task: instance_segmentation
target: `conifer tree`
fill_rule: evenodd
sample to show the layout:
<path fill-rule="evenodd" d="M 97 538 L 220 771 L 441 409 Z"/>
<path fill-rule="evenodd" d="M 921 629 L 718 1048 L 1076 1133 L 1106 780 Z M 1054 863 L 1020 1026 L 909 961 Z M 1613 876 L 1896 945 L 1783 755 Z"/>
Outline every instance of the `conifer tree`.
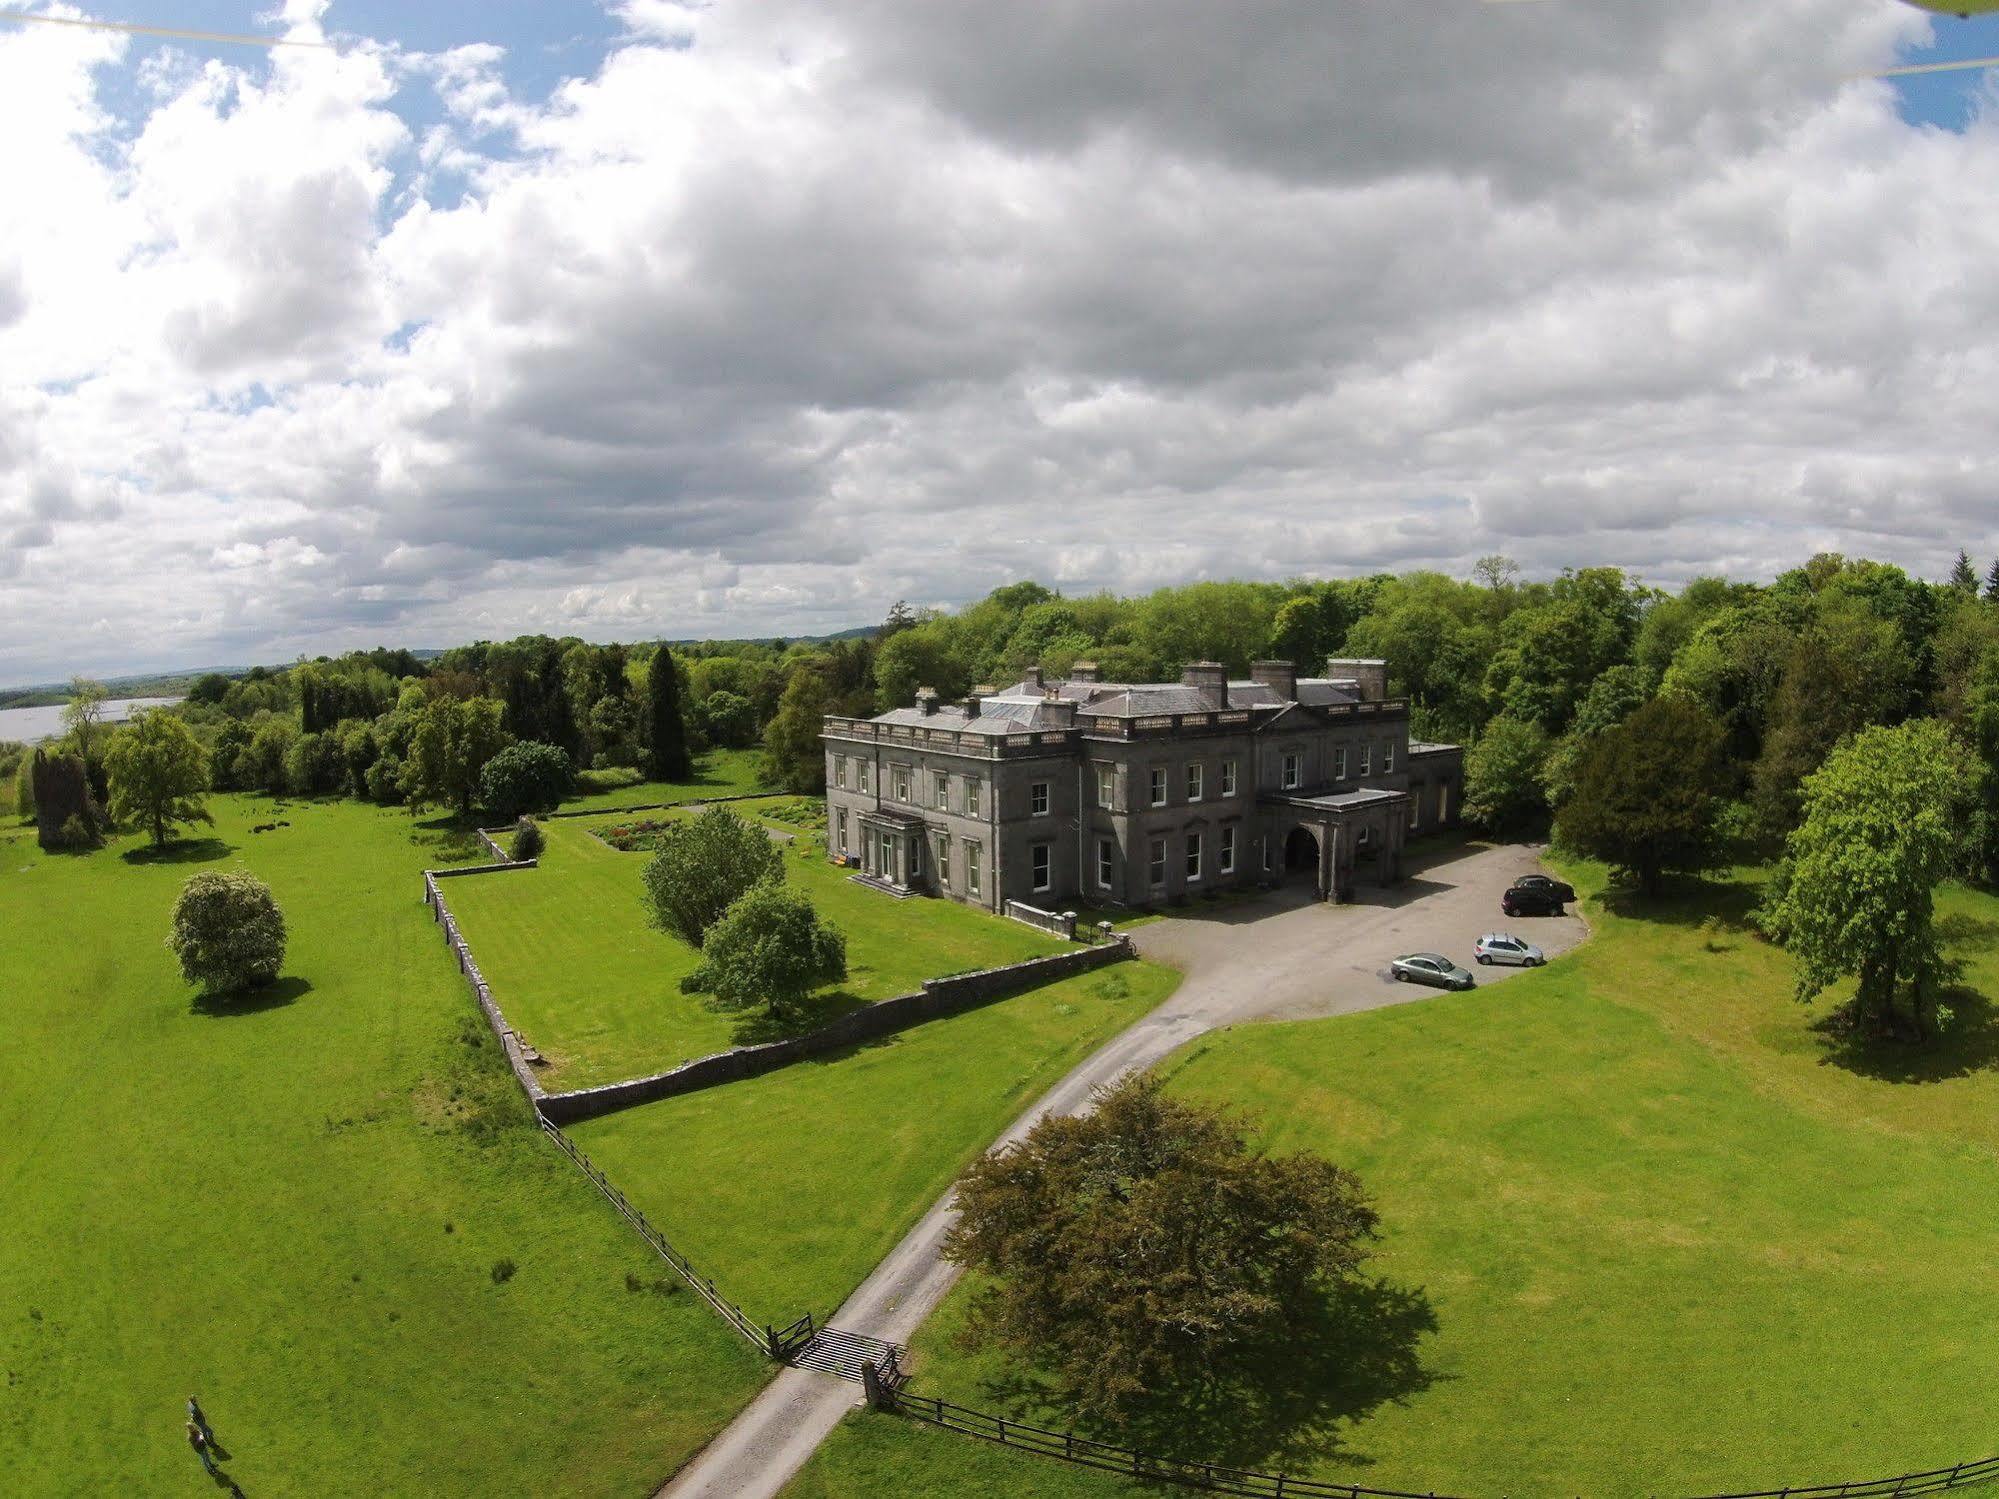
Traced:
<path fill-rule="evenodd" d="M 1968 595 L 1976 595 L 1978 588 L 1978 581 L 1967 551 L 1960 549 L 1950 575 L 1949 586 Z"/>
<path fill-rule="evenodd" d="M 1986 577 L 1984 596 L 1988 602 L 1999 602 L 1999 557 L 1995 557 Z"/>
<path fill-rule="evenodd" d="M 680 699 L 679 675 L 667 645 L 660 644 L 649 667 L 646 736 L 646 770 L 649 778 L 659 781 L 685 781 L 691 776 L 691 763 Z"/>

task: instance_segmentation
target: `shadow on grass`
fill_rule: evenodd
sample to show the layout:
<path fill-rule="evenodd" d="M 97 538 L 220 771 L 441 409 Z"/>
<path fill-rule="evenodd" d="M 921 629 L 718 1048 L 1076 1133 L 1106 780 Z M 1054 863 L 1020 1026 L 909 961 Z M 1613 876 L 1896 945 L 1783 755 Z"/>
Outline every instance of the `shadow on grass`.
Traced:
<path fill-rule="evenodd" d="M 264 987 L 233 995 L 200 994 L 190 1004 L 195 1013 L 213 1018 L 232 1018 L 285 1007 L 312 991 L 313 985 L 303 977 L 285 976 Z"/>
<path fill-rule="evenodd" d="M 1981 993 L 1958 985 L 1943 992 L 1940 1003 L 1953 1013 L 1949 1025 L 1939 1034 L 1923 1039 L 1881 1035 L 1873 1026 L 1852 1023 L 1837 1012 L 1814 1021 L 1810 1028 L 1824 1044 L 1822 1062 L 1877 1081 L 1918 1084 L 1961 1078 L 1999 1066 L 1999 1007 Z"/>
<path fill-rule="evenodd" d="M 236 846 L 212 836 L 197 839 L 175 840 L 158 849 L 150 845 L 126 851 L 121 857 L 126 863 L 137 865 L 203 863 L 222 859 L 235 851 Z"/>
<path fill-rule="evenodd" d="M 1737 932 L 1752 931 L 1748 915 L 1764 896 L 1764 885 L 1749 880 L 1698 880 L 1690 878 L 1668 879 L 1658 896 L 1648 896 L 1629 886 L 1608 890 L 1599 897 L 1600 903 L 1611 914 L 1633 921 L 1672 926 L 1697 926 L 1712 917 L 1725 930 Z"/>
<path fill-rule="evenodd" d="M 1402 1402 L 1427 1390 L 1439 1378 L 1423 1366 L 1418 1344 L 1439 1325 L 1426 1293 L 1380 1281 L 1360 1281 L 1336 1289 L 1293 1325 L 1283 1344 L 1242 1353 L 1216 1368 L 1198 1388 L 1152 1392 L 1119 1430 L 1091 1432 L 1095 1438 L 1181 1461 L 1204 1461 L 1241 1468 L 1295 1468 L 1334 1460 L 1364 1466 L 1370 1459 L 1342 1448 L 1342 1426 L 1359 1421 L 1383 1405 Z M 1070 1402 L 1053 1382 L 1030 1373 L 986 1382 L 984 1393 L 1002 1409 L 1018 1411 L 1033 1423 L 1061 1428 Z"/>
<path fill-rule="evenodd" d="M 867 1006 L 870 1002 L 844 990 L 810 996 L 795 1008 L 775 1017 L 762 1008 L 741 1015 L 731 1035 L 732 1046 L 748 1046 L 788 1039 L 814 1031 Z"/>

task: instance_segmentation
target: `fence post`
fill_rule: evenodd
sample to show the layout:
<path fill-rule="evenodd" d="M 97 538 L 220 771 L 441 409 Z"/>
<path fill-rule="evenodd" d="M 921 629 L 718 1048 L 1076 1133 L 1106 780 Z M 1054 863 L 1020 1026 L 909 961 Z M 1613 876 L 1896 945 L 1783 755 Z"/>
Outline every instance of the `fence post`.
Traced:
<path fill-rule="evenodd" d="M 884 1410 L 888 1408 L 884 1396 L 882 1383 L 878 1371 L 871 1361 L 863 1360 L 861 1367 L 861 1379 L 865 1401 L 869 1408 L 876 1410 Z"/>
<path fill-rule="evenodd" d="M 766 1352 L 773 1361 L 780 1361 L 782 1357 L 778 1337 L 774 1329 L 766 1324 L 764 1330 L 765 1334 Z"/>

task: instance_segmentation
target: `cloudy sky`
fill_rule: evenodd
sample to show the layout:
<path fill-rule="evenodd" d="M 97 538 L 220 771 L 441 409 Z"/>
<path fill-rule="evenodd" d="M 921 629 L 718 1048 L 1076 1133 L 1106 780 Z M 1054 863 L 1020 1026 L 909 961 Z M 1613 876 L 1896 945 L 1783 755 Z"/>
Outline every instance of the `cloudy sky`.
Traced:
<path fill-rule="evenodd" d="M 1991 476 L 1999 366 L 1999 106 L 1978 74 L 1905 89 L 1849 76 L 1931 51 L 1999 54 L 1999 24 L 1936 21 L 1894 0 L 1298 0 L 878 0 L 518 5 L 106 0 L 98 17 L 334 39 L 339 49 L 262 52 L 0 23 L 0 683 L 542 631 L 603 638 L 826 631 L 877 619 L 894 599 L 951 604 L 1023 575 L 1076 591 L 1193 579 L 1446 568 L 1503 550 L 1536 575 L 1603 561 L 1666 585 L 1707 570 L 1766 576 L 1823 547 L 1873 555 L 1939 577 L 1959 546 L 1999 553 L 1999 485 Z"/>

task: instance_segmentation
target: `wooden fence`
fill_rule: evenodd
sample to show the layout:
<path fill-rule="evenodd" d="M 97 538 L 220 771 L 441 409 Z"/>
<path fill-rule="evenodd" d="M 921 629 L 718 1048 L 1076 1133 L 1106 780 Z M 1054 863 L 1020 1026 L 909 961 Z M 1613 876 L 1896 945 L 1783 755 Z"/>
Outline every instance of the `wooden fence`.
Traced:
<path fill-rule="evenodd" d="M 1012 1447 L 1127 1476 L 1255 1499 L 1442 1499 L 1434 1491 L 1426 1493 L 1352 1485 L 1169 1458 L 1008 1419 L 886 1384 L 878 1388 L 871 1383 L 868 1394 L 879 1408 Z M 1712 1495 L 1702 1499 L 1887 1499 L 1947 1491 L 1999 1480 L 1999 1456 L 1894 1477 Z"/>
<path fill-rule="evenodd" d="M 542 1117 L 539 1126 L 641 1236 L 718 1314 L 762 1352 L 781 1362 L 812 1339 L 817 1326 L 809 1312 L 782 1329 L 758 1323 L 719 1291 L 712 1279 L 704 1275 L 666 1239 L 559 1127 Z"/>

